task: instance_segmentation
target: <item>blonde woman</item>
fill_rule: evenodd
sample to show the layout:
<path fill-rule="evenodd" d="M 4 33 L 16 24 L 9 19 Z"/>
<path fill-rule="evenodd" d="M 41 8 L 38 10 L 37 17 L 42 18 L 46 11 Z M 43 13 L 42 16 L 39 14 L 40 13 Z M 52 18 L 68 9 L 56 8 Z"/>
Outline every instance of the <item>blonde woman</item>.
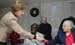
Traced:
<path fill-rule="evenodd" d="M 0 21 L 0 45 L 6 45 L 7 35 L 13 31 L 17 32 L 17 33 L 29 38 L 31 39 L 35 38 L 33 37 L 35 36 L 30 33 L 24 30 L 17 22 L 18 19 L 16 18 L 22 16 L 24 13 L 24 9 L 25 9 L 24 5 L 20 3 L 21 4 L 14 5 L 12 6 L 10 11 L 3 16 Z M 38 39 L 37 39 L 37 40 L 41 41 Z"/>

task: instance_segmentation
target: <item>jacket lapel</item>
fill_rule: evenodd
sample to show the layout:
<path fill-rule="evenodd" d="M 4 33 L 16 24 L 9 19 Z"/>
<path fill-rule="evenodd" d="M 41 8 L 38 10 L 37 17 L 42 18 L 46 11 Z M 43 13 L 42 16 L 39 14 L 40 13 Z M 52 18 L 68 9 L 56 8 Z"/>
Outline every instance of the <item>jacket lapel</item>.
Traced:
<path fill-rule="evenodd" d="M 65 42 L 66 36 L 64 32 L 61 32 L 59 38 L 60 36 L 60 39 L 61 43 L 65 44 Z"/>
<path fill-rule="evenodd" d="M 75 31 L 72 30 L 73 40 L 74 38 L 74 44 L 75 42 Z"/>

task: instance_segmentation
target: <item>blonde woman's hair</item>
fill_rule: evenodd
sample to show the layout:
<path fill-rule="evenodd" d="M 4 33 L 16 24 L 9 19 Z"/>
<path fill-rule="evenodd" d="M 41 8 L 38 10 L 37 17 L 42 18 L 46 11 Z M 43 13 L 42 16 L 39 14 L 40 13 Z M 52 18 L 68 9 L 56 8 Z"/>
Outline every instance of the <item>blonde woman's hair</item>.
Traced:
<path fill-rule="evenodd" d="M 14 0 L 14 1 L 11 7 L 11 11 L 14 12 L 21 10 L 24 10 L 26 8 L 25 5 L 20 1 L 22 0 Z"/>

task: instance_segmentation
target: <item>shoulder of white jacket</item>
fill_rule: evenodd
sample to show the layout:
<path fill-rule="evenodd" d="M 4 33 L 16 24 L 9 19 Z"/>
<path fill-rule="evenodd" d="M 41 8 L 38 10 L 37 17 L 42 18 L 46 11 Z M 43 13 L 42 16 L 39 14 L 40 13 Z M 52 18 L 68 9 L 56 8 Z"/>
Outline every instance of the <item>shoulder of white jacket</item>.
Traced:
<path fill-rule="evenodd" d="M 10 19 L 16 19 L 17 21 L 17 17 L 15 17 L 11 11 L 10 11 L 6 13 L 3 18 L 4 18 L 7 19 L 5 18 Z"/>

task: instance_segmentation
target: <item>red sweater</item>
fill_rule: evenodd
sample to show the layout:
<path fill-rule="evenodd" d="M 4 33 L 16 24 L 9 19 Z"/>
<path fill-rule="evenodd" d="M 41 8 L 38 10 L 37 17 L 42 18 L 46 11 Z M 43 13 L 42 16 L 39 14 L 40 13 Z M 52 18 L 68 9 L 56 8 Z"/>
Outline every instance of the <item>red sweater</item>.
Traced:
<path fill-rule="evenodd" d="M 72 33 L 71 31 L 69 36 L 66 36 L 66 45 L 72 45 L 74 42 Z"/>

